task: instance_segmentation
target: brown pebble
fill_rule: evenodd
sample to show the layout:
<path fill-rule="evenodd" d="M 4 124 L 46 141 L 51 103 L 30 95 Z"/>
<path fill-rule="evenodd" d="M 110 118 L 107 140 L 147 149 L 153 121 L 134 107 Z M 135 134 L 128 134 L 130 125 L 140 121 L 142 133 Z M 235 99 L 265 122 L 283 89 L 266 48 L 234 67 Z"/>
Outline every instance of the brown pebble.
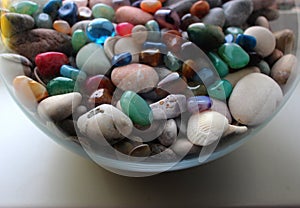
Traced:
<path fill-rule="evenodd" d="M 139 55 L 139 59 L 140 63 L 146 64 L 154 67 L 159 66 L 162 62 L 162 55 L 158 49 L 150 49 L 142 51 L 141 52 Z"/>
<path fill-rule="evenodd" d="M 283 85 L 287 83 L 287 81 L 289 78 L 292 71 L 293 70 L 295 69 L 297 62 L 297 58 L 292 54 L 287 54 L 289 55 L 285 55 L 277 61 L 274 65 L 271 70 L 271 76 L 279 85 Z"/>
<path fill-rule="evenodd" d="M 197 18 L 202 18 L 209 13 L 210 7 L 209 3 L 206 1 L 200 1 L 202 0 L 195 2 L 190 9 L 190 13 L 193 15 L 199 17 Z"/>
<path fill-rule="evenodd" d="M 255 24 L 257 26 L 259 26 L 264 27 L 268 29 L 270 29 L 270 24 L 267 18 L 263 16 L 260 16 L 256 19 Z"/>
<path fill-rule="evenodd" d="M 275 49 L 270 56 L 267 57 L 266 60 L 268 63 L 268 64 L 272 66 L 275 62 L 283 56 L 283 52 L 281 50 L 277 49 Z"/>
<path fill-rule="evenodd" d="M 293 31 L 289 29 L 283 29 L 285 30 L 278 31 L 274 33 L 276 40 L 276 48 L 280 50 L 285 54 L 293 53 L 291 52 L 294 50 L 295 44 L 295 35 Z"/>
<path fill-rule="evenodd" d="M 196 72 L 195 73 L 196 66 L 196 64 L 193 60 L 189 59 L 187 60 L 183 63 L 182 70 L 182 75 L 188 79 L 189 80 L 191 80 L 194 76 Z"/>
<path fill-rule="evenodd" d="M 128 22 L 134 25 L 140 25 L 138 24 L 144 25 L 149 21 L 153 19 L 153 16 L 150 14 L 138 8 L 129 6 L 122 6 L 117 10 L 115 14 L 115 18 L 117 23 L 126 22 Z"/>
<path fill-rule="evenodd" d="M 93 108 L 102 104 L 111 104 L 112 99 L 112 95 L 111 95 L 109 90 L 107 89 L 101 88 L 103 89 L 99 89 L 92 93 L 93 94 L 89 97 L 88 102 L 91 108 Z"/>

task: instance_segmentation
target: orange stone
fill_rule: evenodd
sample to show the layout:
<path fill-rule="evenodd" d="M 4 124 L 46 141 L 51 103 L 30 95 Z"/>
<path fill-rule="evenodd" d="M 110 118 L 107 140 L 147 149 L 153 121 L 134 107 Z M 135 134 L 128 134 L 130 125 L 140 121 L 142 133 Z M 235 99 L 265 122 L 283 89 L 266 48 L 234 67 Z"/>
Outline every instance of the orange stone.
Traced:
<path fill-rule="evenodd" d="M 68 22 L 63 20 L 56 20 L 55 22 L 54 20 L 53 27 L 54 29 L 59 32 L 66 34 L 70 34 L 71 32 L 71 28 Z"/>
<path fill-rule="evenodd" d="M 183 63 L 182 70 L 182 74 L 186 79 L 191 80 L 196 73 L 195 71 L 196 69 L 196 64 L 193 60 L 189 59 L 187 60 Z"/>
<path fill-rule="evenodd" d="M 140 5 L 140 8 L 144 11 L 150 13 L 154 13 L 161 8 L 162 8 L 162 2 L 158 0 L 143 0 Z"/>
<path fill-rule="evenodd" d="M 207 1 L 203 1 L 201 0 L 196 2 L 195 2 L 190 9 L 190 13 L 193 15 L 199 17 L 197 18 L 202 18 L 208 14 L 210 10 L 210 6 Z"/>

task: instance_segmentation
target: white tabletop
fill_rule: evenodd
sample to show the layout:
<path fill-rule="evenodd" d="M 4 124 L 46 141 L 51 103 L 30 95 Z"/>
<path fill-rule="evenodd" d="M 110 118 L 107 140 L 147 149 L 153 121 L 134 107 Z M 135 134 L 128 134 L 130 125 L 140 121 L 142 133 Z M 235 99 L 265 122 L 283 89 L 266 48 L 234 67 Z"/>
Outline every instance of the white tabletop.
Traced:
<path fill-rule="evenodd" d="M 300 115 L 299 111 L 300 101 L 300 84 L 290 100 L 270 124 L 239 149 L 228 155 L 216 161 L 206 165 L 182 171 L 161 174 L 145 178 L 129 178 L 113 174 L 56 144 L 33 125 L 18 108 L 0 82 L 0 124 L 1 128 L 0 147 L 0 207 L 152 207 L 159 207 L 163 205 L 185 207 L 216 206 L 269 205 L 300 205 L 300 127 Z"/>

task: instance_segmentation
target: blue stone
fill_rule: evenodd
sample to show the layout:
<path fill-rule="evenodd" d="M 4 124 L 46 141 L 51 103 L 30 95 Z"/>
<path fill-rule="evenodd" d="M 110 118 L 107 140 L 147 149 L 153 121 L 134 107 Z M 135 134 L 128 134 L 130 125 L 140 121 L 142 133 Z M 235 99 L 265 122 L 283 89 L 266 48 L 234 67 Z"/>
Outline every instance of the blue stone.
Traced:
<path fill-rule="evenodd" d="M 60 74 L 64 77 L 72 79 L 72 80 L 81 82 L 86 80 L 87 76 L 86 73 L 78 69 L 68 65 L 62 65 L 60 69 Z"/>
<path fill-rule="evenodd" d="M 255 37 L 248 35 L 243 34 L 239 34 L 236 39 L 236 43 L 241 46 L 244 50 L 248 51 L 252 51 L 256 46 L 257 42 Z"/>
<path fill-rule="evenodd" d="M 132 60 L 132 56 L 130 52 L 123 52 L 125 53 L 115 54 L 117 55 L 113 56 L 112 61 L 112 66 L 116 67 L 128 65 Z"/>
<path fill-rule="evenodd" d="M 73 2 L 67 2 L 61 7 L 60 8 L 58 11 L 59 18 L 66 21 L 70 24 L 70 26 L 74 25 L 77 21 L 78 11 L 77 5 Z"/>
<path fill-rule="evenodd" d="M 235 40 L 235 36 L 231 34 L 229 34 L 225 36 L 225 39 L 226 43 L 233 43 Z"/>
<path fill-rule="evenodd" d="M 62 0 L 50 0 L 44 5 L 43 10 L 43 12 L 48 14 L 53 19 L 55 19 L 58 15 L 58 11 L 59 9 L 62 5 Z"/>
<path fill-rule="evenodd" d="M 168 50 L 166 44 L 158 42 L 153 42 L 148 41 L 144 42 L 143 46 L 143 50 L 152 49 L 158 49 L 161 53 L 166 54 Z"/>
<path fill-rule="evenodd" d="M 115 35 L 115 30 L 113 24 L 108 20 L 104 18 L 96 18 L 89 23 L 86 29 L 86 33 L 89 39 L 94 42 L 99 44 L 103 44 L 107 38 Z"/>
<path fill-rule="evenodd" d="M 193 113 L 197 113 L 210 109 L 212 105 L 212 100 L 207 96 L 196 96 L 188 98 L 187 103 L 187 108 L 189 112 Z"/>

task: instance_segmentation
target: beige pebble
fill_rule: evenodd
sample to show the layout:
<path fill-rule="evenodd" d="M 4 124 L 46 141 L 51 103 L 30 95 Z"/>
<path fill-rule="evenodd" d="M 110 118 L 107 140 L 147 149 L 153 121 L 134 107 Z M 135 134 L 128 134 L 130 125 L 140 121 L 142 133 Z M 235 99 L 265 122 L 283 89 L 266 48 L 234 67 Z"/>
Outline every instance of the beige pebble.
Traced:
<path fill-rule="evenodd" d="M 247 75 L 251 73 L 260 72 L 260 69 L 258 67 L 252 66 L 251 67 L 247 67 L 238 71 L 231 73 L 230 73 L 223 78 L 225 79 L 231 83 L 233 87 L 237 84 L 238 81 Z"/>
<path fill-rule="evenodd" d="M 283 98 L 283 94 L 280 87 L 273 79 L 268 76 L 261 73 L 251 73 L 240 80 L 235 86 L 229 99 L 228 105 L 231 113 L 234 119 L 240 123 L 251 126 L 259 125 L 268 119 L 276 110 Z"/>
<path fill-rule="evenodd" d="M 292 53 L 295 48 L 295 35 L 293 31 L 289 29 L 283 29 L 285 30 L 278 31 L 274 33 L 276 40 L 276 48 L 280 50 L 285 54 L 287 54 Z"/>
<path fill-rule="evenodd" d="M 82 99 L 82 98 L 81 94 L 77 92 L 72 92 L 74 93 L 70 93 L 52 96 L 45 99 L 40 102 L 37 109 L 39 116 L 43 119 L 47 121 L 55 121 L 53 122 L 61 121 L 72 115 L 72 114 L 80 104 Z"/>
<path fill-rule="evenodd" d="M 142 44 L 143 43 L 147 40 L 148 35 L 147 28 L 143 25 L 138 25 L 134 26 L 132 30 L 132 34 L 131 35 L 135 42 Z"/>
<path fill-rule="evenodd" d="M 117 23 L 126 22 L 128 22 L 134 25 L 144 25 L 149 21 L 153 19 L 153 16 L 150 14 L 138 8 L 129 6 L 122 6 L 117 10 L 115 14 L 115 18 Z"/>
<path fill-rule="evenodd" d="M 260 16 L 256 19 L 255 24 L 257 26 L 259 26 L 264 27 L 268 29 L 270 29 L 270 24 L 267 18 L 263 16 Z"/>
<path fill-rule="evenodd" d="M 263 57 L 266 57 L 270 55 L 274 50 L 276 45 L 276 41 L 275 37 L 272 32 L 268 29 L 264 27 L 258 26 L 252 26 L 245 30 L 244 34 L 246 35 L 250 35 L 255 37 L 257 41 L 257 44 L 254 50 Z"/>
<path fill-rule="evenodd" d="M 186 138 L 180 138 L 178 139 L 177 139 L 171 147 L 171 148 L 177 155 L 181 157 L 191 154 L 195 153 L 200 152 L 201 148 L 201 147 L 194 145 Z"/>
<path fill-rule="evenodd" d="M 297 64 L 297 60 L 296 56 L 292 54 L 287 54 L 289 55 L 285 55 L 277 61 L 274 65 L 271 70 L 271 76 L 279 85 L 283 85 L 287 83 L 287 81 L 289 78 L 292 71 L 293 70 L 294 70 Z"/>
<path fill-rule="evenodd" d="M 132 55 L 132 62 L 137 63 L 139 62 L 139 55 L 142 50 L 142 45 L 135 42 L 133 38 L 131 37 L 123 37 L 116 41 L 114 49 L 114 53 L 117 54 L 119 54 L 125 52 L 130 52 Z"/>
<path fill-rule="evenodd" d="M 115 36 L 113 37 L 109 37 L 105 40 L 103 48 L 104 48 L 105 53 L 110 60 L 112 59 L 115 54 L 115 46 L 116 42 L 121 38 L 119 36 Z"/>
<path fill-rule="evenodd" d="M 231 122 L 232 124 L 232 117 L 228 108 L 227 103 L 224 102 L 220 100 L 212 98 L 209 98 L 213 101 L 212 102 L 211 110 L 218 112 L 224 115 L 228 120 L 229 125 Z"/>

